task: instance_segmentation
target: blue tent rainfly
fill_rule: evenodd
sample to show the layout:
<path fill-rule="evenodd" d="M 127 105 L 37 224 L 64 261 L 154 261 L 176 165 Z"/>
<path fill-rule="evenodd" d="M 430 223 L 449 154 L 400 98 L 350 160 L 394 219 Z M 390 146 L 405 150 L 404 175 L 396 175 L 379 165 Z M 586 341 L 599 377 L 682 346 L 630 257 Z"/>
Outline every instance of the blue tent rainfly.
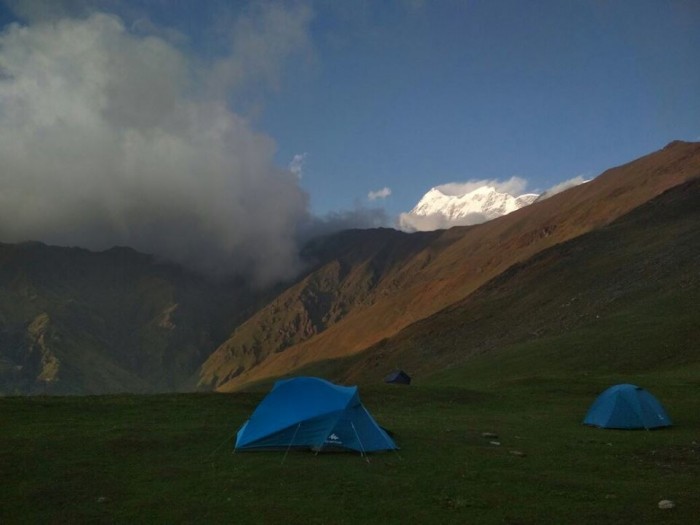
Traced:
<path fill-rule="evenodd" d="M 250 417 L 238 431 L 235 450 L 253 450 L 303 448 L 318 450 L 351 450 L 363 453 L 387 450 L 393 450 L 398 448 L 387 432 L 378 425 L 360 401 L 357 387 L 340 386 L 315 377 L 299 377 L 277 381 L 270 392 L 260 403 Z"/>
<path fill-rule="evenodd" d="M 584 424 L 603 428 L 616 429 L 649 429 L 672 426 L 671 420 L 661 404 L 653 395 L 643 388 L 630 384 L 619 384 L 609 388 L 599 395 L 590 408 L 583 422 Z"/>

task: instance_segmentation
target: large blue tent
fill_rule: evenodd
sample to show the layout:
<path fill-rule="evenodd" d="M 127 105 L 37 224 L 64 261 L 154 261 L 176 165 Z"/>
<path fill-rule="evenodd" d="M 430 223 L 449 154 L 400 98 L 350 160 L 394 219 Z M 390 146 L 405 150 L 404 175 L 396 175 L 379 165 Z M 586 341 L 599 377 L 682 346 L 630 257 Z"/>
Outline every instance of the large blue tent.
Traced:
<path fill-rule="evenodd" d="M 375 421 L 360 401 L 357 387 L 340 386 L 315 377 L 299 377 L 276 382 L 269 394 L 262 400 L 250 417 L 238 431 L 235 450 L 254 450 L 300 448 L 310 448 L 316 450 L 352 450 L 364 453 L 398 448 L 392 439 Z"/>
<path fill-rule="evenodd" d="M 613 429 L 650 429 L 671 426 L 671 421 L 660 402 L 648 391 L 638 386 L 630 384 L 619 384 L 609 388 L 599 395 L 590 408 L 583 422 L 587 425 Z"/>

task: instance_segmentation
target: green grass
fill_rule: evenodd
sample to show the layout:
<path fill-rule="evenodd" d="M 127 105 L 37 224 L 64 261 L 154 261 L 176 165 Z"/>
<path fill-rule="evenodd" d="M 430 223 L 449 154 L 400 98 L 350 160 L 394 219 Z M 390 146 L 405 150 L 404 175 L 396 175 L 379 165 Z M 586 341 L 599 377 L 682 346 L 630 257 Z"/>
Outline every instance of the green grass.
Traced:
<path fill-rule="evenodd" d="M 7 523 L 478 523 L 693 523 L 700 514 L 700 416 L 700 383 L 697 374 L 683 370 L 625 376 L 581 374 L 565 378 L 552 374 L 508 375 L 497 381 L 497 369 L 476 366 L 450 370 L 430 383 L 406 387 L 379 385 L 362 388 L 363 402 L 381 424 L 394 432 L 401 451 L 371 455 L 368 463 L 357 454 L 320 454 L 299 451 L 285 452 L 231 453 L 235 431 L 255 407 L 262 394 L 194 394 L 139 396 L 1 398 L 0 407 L 0 523 Z M 584 427 L 580 423 L 596 393 L 609 384 L 624 379 L 643 384 L 662 399 L 676 426 L 658 431 L 608 431 Z M 677 506 L 669 511 L 657 508 L 659 499 L 673 499 Z M 496 432 L 500 446 L 491 444 L 482 432 Z"/>

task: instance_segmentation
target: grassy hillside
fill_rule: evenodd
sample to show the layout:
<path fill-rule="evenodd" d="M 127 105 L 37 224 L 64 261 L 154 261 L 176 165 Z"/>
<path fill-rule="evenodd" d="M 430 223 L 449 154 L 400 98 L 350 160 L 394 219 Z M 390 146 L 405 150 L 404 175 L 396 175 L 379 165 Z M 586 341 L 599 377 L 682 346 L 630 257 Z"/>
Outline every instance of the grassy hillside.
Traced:
<path fill-rule="evenodd" d="M 370 523 L 583 523 L 693 523 L 700 512 L 700 495 L 695 484 L 700 474 L 700 383 L 682 374 L 643 374 L 631 378 L 661 397 L 676 426 L 658 431 L 608 431 L 581 426 L 586 409 L 609 378 L 594 375 L 563 380 L 544 371 L 524 381 L 521 370 L 480 379 L 485 387 L 467 384 L 476 376 L 464 370 L 453 370 L 435 382 L 406 387 L 380 385 L 360 391 L 365 404 L 381 424 L 394 432 L 400 452 L 371 455 L 367 463 L 359 455 L 298 452 L 232 453 L 233 434 L 253 410 L 261 394 L 195 394 L 139 396 L 0 398 L 0 523 L 243 523 L 247 524 Z M 674 500 L 676 507 L 667 511 L 657 508 L 660 499 Z M 485 431 L 498 437 L 483 437 Z"/>

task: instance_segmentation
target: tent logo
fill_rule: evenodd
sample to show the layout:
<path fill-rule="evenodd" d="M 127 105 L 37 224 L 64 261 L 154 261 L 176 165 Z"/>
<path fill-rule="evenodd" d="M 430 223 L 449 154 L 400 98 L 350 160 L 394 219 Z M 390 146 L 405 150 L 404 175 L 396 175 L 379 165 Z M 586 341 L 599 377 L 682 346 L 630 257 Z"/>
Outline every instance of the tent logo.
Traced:
<path fill-rule="evenodd" d="M 339 435 L 338 437 L 335 433 L 331 433 L 333 434 L 329 435 L 327 439 L 331 441 L 338 441 L 340 440 Z"/>

